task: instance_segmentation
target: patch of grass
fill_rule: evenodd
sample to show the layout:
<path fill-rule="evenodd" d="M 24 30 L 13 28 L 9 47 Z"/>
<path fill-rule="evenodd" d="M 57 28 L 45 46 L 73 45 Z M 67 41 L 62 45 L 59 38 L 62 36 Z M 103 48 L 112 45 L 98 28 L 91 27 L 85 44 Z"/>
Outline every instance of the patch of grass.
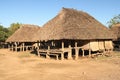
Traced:
<path fill-rule="evenodd" d="M 31 56 L 31 54 L 29 53 L 21 53 L 17 56 L 20 58 L 32 57 Z"/>
<path fill-rule="evenodd" d="M 0 53 L 0 56 L 5 56 L 5 54 Z"/>
<path fill-rule="evenodd" d="M 114 53 L 116 57 L 120 58 L 120 52 L 119 51 L 115 51 Z"/>
<path fill-rule="evenodd" d="M 104 60 L 109 58 L 105 56 L 104 56 L 99 56 L 95 59 L 100 60 Z"/>

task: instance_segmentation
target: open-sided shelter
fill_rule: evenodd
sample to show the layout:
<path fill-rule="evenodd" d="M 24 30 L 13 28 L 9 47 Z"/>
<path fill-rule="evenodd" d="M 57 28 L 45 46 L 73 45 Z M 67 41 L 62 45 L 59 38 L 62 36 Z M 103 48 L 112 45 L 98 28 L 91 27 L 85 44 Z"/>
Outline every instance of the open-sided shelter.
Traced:
<path fill-rule="evenodd" d="M 6 40 L 6 41 L 11 49 L 16 51 L 19 50 L 21 51 L 33 49 L 33 47 L 34 47 L 36 42 L 35 37 L 38 30 L 39 32 L 40 27 L 36 25 L 24 24 L 22 25 L 21 25 L 19 29 L 12 35 Z"/>
<path fill-rule="evenodd" d="M 73 58 L 77 59 L 79 55 L 82 56 L 88 55 L 91 56 L 91 52 L 96 52 L 112 50 L 113 48 L 112 44 L 112 40 L 114 37 L 114 36 L 110 30 L 98 21 L 93 17 L 88 14 L 88 13 L 82 11 L 74 10 L 76 9 L 63 8 L 54 18 L 49 21 L 44 25 L 43 26 L 41 30 L 41 35 L 39 35 L 37 40 L 39 41 L 41 45 L 41 49 L 38 50 L 38 55 L 40 55 L 44 53 L 46 53 L 46 57 L 48 57 L 52 55 L 57 55 L 61 57 L 61 59 L 65 59 L 63 58 L 67 57 L 67 59 L 71 59 Z M 45 48 L 49 48 L 46 50 L 45 52 Z M 58 55 L 59 53 L 61 55 Z M 44 45 L 44 50 L 43 48 Z"/>

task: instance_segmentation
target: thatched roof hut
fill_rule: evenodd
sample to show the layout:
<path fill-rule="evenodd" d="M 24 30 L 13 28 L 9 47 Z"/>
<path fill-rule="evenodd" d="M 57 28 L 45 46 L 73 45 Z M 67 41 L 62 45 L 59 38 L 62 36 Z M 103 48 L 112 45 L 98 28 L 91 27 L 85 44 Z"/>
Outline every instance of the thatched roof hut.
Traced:
<path fill-rule="evenodd" d="M 117 38 L 118 39 L 120 39 L 120 24 L 116 24 L 112 26 L 111 29 Z"/>
<path fill-rule="evenodd" d="M 36 41 L 35 38 L 36 34 L 37 36 L 36 32 L 40 29 L 40 27 L 36 25 L 24 24 L 22 25 L 21 26 L 12 36 L 11 36 L 5 41 L 8 42 L 35 42 Z"/>
<path fill-rule="evenodd" d="M 103 25 L 94 18 L 85 12 L 81 11 L 78 11 L 74 9 L 63 8 L 59 13 L 58 15 L 53 18 L 53 19 L 49 21 L 44 25 L 42 30 L 41 35 L 45 35 L 44 36 L 40 36 L 39 39 L 40 40 L 51 40 L 68 39 L 76 39 L 83 40 L 104 39 L 113 39 L 114 37 L 114 36 L 108 28 Z"/>

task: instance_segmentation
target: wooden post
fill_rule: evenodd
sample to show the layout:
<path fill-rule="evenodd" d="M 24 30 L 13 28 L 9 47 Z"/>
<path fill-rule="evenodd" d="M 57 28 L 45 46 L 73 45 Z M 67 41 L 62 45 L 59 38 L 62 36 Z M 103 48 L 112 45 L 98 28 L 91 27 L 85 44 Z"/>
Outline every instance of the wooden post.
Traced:
<path fill-rule="evenodd" d="M 8 43 L 8 49 L 10 49 L 10 43 Z"/>
<path fill-rule="evenodd" d="M 22 45 L 20 45 L 20 51 L 22 51 Z"/>
<path fill-rule="evenodd" d="M 14 45 L 12 43 L 11 49 L 12 47 L 12 51 L 14 51 Z"/>
<path fill-rule="evenodd" d="M 72 59 L 72 52 L 71 43 L 69 46 L 68 58 L 69 60 Z"/>
<path fill-rule="evenodd" d="M 37 43 L 37 50 L 39 50 L 39 40 Z"/>
<path fill-rule="evenodd" d="M 64 52 L 62 52 L 61 55 L 61 60 L 64 60 Z"/>
<path fill-rule="evenodd" d="M 82 49 L 83 55 L 82 53 L 82 57 L 84 57 L 84 49 Z"/>
<path fill-rule="evenodd" d="M 40 46 L 40 42 L 38 40 L 37 49 L 37 53 L 40 58 L 39 48 Z"/>
<path fill-rule="evenodd" d="M 17 42 L 15 42 L 15 51 L 17 51 Z"/>
<path fill-rule="evenodd" d="M 26 46 L 26 51 L 28 51 L 29 46 Z"/>
<path fill-rule="evenodd" d="M 52 42 L 52 46 L 54 46 L 54 42 L 52 40 L 51 44 Z"/>
<path fill-rule="evenodd" d="M 77 60 L 79 55 L 79 49 L 76 48 L 75 51 L 75 60 Z"/>
<path fill-rule="evenodd" d="M 39 48 L 40 50 L 41 43 L 39 41 Z"/>
<path fill-rule="evenodd" d="M 64 50 L 64 42 L 62 40 L 62 50 Z"/>
<path fill-rule="evenodd" d="M 56 55 L 56 60 L 58 60 L 58 55 Z"/>
<path fill-rule="evenodd" d="M 90 42 L 89 45 L 89 57 L 91 57 L 91 51 Z"/>
<path fill-rule="evenodd" d="M 103 57 L 105 53 L 105 50 L 103 50 L 102 55 Z"/>
<path fill-rule="evenodd" d="M 37 52 L 37 54 L 40 58 L 40 54 L 38 49 Z"/>
<path fill-rule="evenodd" d="M 49 56 L 50 46 L 48 46 L 47 55 L 46 53 L 46 58 L 50 59 L 48 58 L 51 58 Z"/>
<path fill-rule="evenodd" d="M 23 52 L 24 50 L 24 41 L 22 46 Z"/>
<path fill-rule="evenodd" d="M 62 40 L 62 50 L 63 52 L 61 54 L 61 60 L 64 60 L 64 42 Z"/>
<path fill-rule="evenodd" d="M 79 49 L 77 47 L 77 42 L 75 42 L 75 60 L 79 59 L 78 58 L 79 53 Z"/>
<path fill-rule="evenodd" d="M 91 57 L 91 50 L 89 48 L 89 57 Z"/>

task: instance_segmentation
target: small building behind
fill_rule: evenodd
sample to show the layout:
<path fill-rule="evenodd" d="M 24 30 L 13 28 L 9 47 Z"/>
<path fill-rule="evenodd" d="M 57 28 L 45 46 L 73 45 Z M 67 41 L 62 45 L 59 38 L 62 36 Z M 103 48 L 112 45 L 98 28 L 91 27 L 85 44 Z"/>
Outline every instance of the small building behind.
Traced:
<path fill-rule="evenodd" d="M 9 37 L 6 41 L 8 43 L 10 50 L 15 51 L 20 51 L 33 50 L 34 49 L 36 45 L 36 41 L 34 35 L 35 37 L 38 30 L 39 32 L 40 27 L 36 25 L 24 24 L 22 25 L 21 26 L 14 34 Z"/>
<path fill-rule="evenodd" d="M 113 42 L 115 50 L 120 50 L 120 23 L 119 24 L 115 24 L 110 28 L 112 32 L 113 30 L 114 35 L 115 33 L 116 39 L 113 40 Z"/>

